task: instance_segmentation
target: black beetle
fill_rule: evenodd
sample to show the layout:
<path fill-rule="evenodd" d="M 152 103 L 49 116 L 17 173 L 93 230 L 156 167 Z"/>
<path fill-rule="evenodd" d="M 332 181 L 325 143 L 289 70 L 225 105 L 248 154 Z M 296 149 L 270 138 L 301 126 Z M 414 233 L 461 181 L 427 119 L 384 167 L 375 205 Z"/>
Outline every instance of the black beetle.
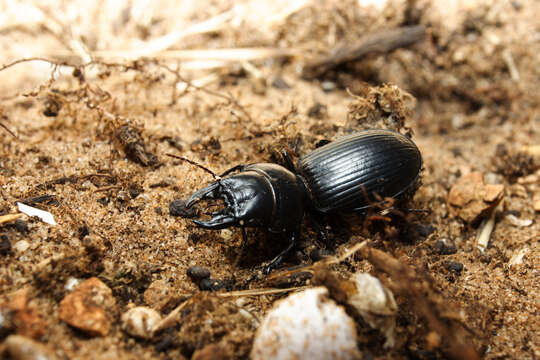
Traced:
<path fill-rule="evenodd" d="M 296 169 L 288 169 L 277 164 L 263 163 L 236 166 L 226 171 L 215 182 L 193 194 L 185 204 L 188 209 L 201 200 L 212 200 L 223 199 L 225 206 L 217 212 L 212 212 L 209 220 L 193 219 L 198 226 L 209 229 L 221 229 L 232 226 L 241 227 L 245 243 L 245 227 L 263 227 L 274 233 L 285 233 L 289 235 L 289 245 L 265 267 L 266 274 L 282 260 L 282 257 L 294 246 L 305 211 L 312 211 L 320 213 L 357 212 L 367 208 L 386 197 L 395 198 L 402 194 L 416 184 L 422 167 L 422 158 L 419 149 L 409 138 L 397 132 L 380 129 L 372 129 L 346 136 L 318 148 L 309 154 L 299 159 Z"/>

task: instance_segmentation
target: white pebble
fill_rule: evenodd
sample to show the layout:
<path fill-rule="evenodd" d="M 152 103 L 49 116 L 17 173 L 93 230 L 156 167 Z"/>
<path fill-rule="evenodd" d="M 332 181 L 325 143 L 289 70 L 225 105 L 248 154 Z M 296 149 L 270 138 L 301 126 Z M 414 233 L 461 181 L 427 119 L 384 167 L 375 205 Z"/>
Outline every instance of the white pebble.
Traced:
<path fill-rule="evenodd" d="M 18 241 L 13 245 L 13 249 L 16 251 L 21 253 L 26 251 L 30 247 L 30 243 L 28 241 L 24 240 L 19 240 L 21 241 Z"/>
<path fill-rule="evenodd" d="M 355 283 L 356 287 L 356 291 L 353 295 L 349 297 L 348 302 L 360 312 L 367 312 L 380 315 L 395 315 L 397 312 L 397 306 L 392 293 L 382 285 L 379 279 L 366 273 L 358 272 L 353 275 L 352 279 Z"/>
<path fill-rule="evenodd" d="M 396 342 L 395 337 L 396 317 L 398 308 L 392 292 L 383 286 L 380 280 L 366 273 L 358 272 L 353 275 L 351 279 L 357 290 L 350 295 L 347 301 L 351 306 L 355 307 L 364 320 L 373 328 L 377 329 L 385 335 L 386 341 L 383 347 L 388 348 L 394 347 Z"/>
<path fill-rule="evenodd" d="M 148 339 L 152 337 L 152 330 L 161 320 L 161 315 L 156 310 L 146 307 L 140 306 L 142 307 L 136 307 L 129 310 L 122 315 L 122 329 L 132 336 L 142 338 Z"/>
<path fill-rule="evenodd" d="M 354 321 L 346 314 L 343 308 L 328 298 L 328 290 L 322 286 L 290 295 L 285 299 L 276 303 L 271 311 L 266 315 L 257 331 L 251 354 L 251 360 L 280 360 L 293 359 L 297 360 L 350 359 L 358 358 L 357 339 Z"/>
<path fill-rule="evenodd" d="M 69 291 L 69 292 L 73 291 L 73 290 L 81 281 L 80 279 L 73 277 L 69 277 L 67 280 L 65 285 L 64 286 L 65 290 Z"/>

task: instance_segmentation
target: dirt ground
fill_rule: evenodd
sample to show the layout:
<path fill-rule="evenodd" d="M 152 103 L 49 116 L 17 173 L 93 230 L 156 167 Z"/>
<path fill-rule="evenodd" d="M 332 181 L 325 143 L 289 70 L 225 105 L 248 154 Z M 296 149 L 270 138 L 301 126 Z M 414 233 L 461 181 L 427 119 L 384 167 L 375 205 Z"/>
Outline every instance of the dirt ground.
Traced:
<path fill-rule="evenodd" d="M 0 215 L 17 214 L 17 201 L 53 213 L 56 226 L 28 216 L 0 223 L 0 354 L 5 358 L 26 359 L 8 339 L 16 334 L 50 359 L 199 359 L 248 358 L 258 324 L 274 303 L 299 287 L 323 284 L 332 291 L 334 279 L 344 279 L 361 270 L 377 276 L 395 294 L 398 307 L 395 347 L 384 349 L 385 337 L 357 318 L 358 348 L 365 359 L 443 358 L 534 359 L 540 358 L 540 91 L 539 1 L 344 1 L 248 2 L 208 1 L 207 5 L 161 1 L 155 6 L 142 1 L 101 2 L 97 7 L 76 2 L 3 3 L 0 39 L 3 65 L 28 57 L 48 58 L 0 68 L 0 206 Z M 271 276 L 260 276 L 261 266 L 286 245 L 261 229 L 250 229 L 243 252 L 240 229 L 212 231 L 198 228 L 189 219 L 171 215 L 171 202 L 184 199 L 213 180 L 211 175 L 195 166 L 165 154 L 187 157 L 218 173 L 238 164 L 279 161 L 279 149 L 287 148 L 295 159 L 313 150 L 318 142 L 370 127 L 396 127 L 411 133 L 423 156 L 422 184 L 406 206 L 417 211 L 391 213 L 387 216 L 341 214 L 328 219 L 328 243 L 323 242 L 308 214 L 303 225 L 302 240 Z M 410 25 L 424 25 L 426 36 L 410 45 L 349 61 L 312 78 L 301 69 L 341 45 L 351 45 L 368 34 Z M 448 203 L 450 190 L 460 178 L 479 171 L 487 184 L 504 184 L 502 199 L 494 211 L 463 220 Z M 123 328 L 122 314 L 135 305 L 153 308 L 164 317 L 180 305 L 179 314 L 168 325 L 146 338 L 135 337 Z M 364 239 L 374 254 L 365 249 L 319 272 L 290 273 L 293 268 L 313 269 L 321 254 L 340 255 Z M 206 267 L 215 281 L 203 284 L 187 273 L 190 266 Z M 495 224 L 486 249 L 479 249 L 478 236 L 491 216 Z M 75 286 L 90 278 L 96 286 L 87 294 Z M 138 61 L 123 60 L 141 48 L 147 50 Z M 257 48 L 249 54 L 210 50 Z M 97 323 L 89 327 L 74 325 L 87 317 Z M 212 55 L 182 52 L 191 49 L 209 50 Z M 80 304 L 69 295 L 82 292 Z M 168 44 L 167 33 L 177 40 Z M 281 289 L 273 293 L 257 289 Z"/>

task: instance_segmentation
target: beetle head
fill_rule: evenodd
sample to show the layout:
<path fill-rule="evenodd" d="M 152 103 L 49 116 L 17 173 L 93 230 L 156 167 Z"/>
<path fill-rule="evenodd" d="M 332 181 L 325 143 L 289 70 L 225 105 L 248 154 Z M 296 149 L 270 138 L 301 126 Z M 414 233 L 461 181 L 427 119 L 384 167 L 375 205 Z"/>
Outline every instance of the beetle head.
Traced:
<path fill-rule="evenodd" d="M 232 226 L 261 227 L 268 226 L 272 218 L 274 205 L 274 196 L 270 185 L 264 178 L 257 174 L 249 171 L 246 171 L 214 182 L 208 186 L 195 192 L 189 199 L 186 204 L 187 209 L 191 207 L 201 200 L 207 200 L 211 202 L 217 200 L 222 199 L 224 203 L 224 207 L 217 211 L 210 213 L 211 218 L 207 220 L 194 219 L 194 223 L 204 228 L 211 229 L 222 229 Z"/>

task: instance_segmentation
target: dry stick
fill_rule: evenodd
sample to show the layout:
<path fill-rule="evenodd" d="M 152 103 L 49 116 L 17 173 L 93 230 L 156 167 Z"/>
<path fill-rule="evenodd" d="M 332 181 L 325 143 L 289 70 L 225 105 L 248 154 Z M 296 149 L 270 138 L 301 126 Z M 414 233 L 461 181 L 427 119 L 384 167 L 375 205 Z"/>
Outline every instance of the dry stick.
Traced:
<path fill-rule="evenodd" d="M 172 311 L 164 318 L 151 329 L 151 333 L 152 335 L 161 330 L 172 326 L 176 324 L 177 318 L 182 309 L 189 303 L 190 299 L 188 299 L 178 306 Z"/>
<path fill-rule="evenodd" d="M 6 69 L 21 63 L 27 62 L 38 61 L 46 62 L 54 66 L 74 66 L 64 62 L 57 62 L 46 58 L 38 57 L 28 57 L 30 58 L 25 58 L 19 59 L 7 64 L 0 67 L 0 71 L 2 71 Z"/>
<path fill-rule="evenodd" d="M 270 58 L 283 58 L 295 56 L 299 54 L 298 50 L 294 48 L 255 47 L 251 48 L 232 48 L 210 49 L 194 49 L 174 50 L 162 51 L 152 54 L 152 58 L 157 59 L 172 59 L 186 61 L 213 60 L 228 62 L 238 62 L 254 60 L 260 60 Z M 96 58 L 126 58 L 131 59 L 129 50 L 101 50 L 92 52 L 92 56 Z M 66 51 L 54 52 L 58 55 L 69 56 L 73 52 Z"/>
<path fill-rule="evenodd" d="M 218 293 L 217 296 L 222 297 L 233 297 L 250 296 L 269 295 L 273 295 L 280 294 L 293 291 L 302 290 L 310 288 L 312 286 L 299 286 L 301 287 L 283 288 L 264 288 L 245 290 L 235 291 L 222 293 Z"/>
<path fill-rule="evenodd" d="M 305 65 L 302 72 L 302 77 L 308 80 L 313 79 L 338 66 L 347 62 L 359 60 L 368 55 L 386 53 L 402 47 L 408 46 L 424 38 L 426 33 L 424 26 L 407 26 L 394 29 L 369 34 L 359 39 L 357 44 L 341 46 L 331 51 L 329 55 L 315 60 Z"/>
<path fill-rule="evenodd" d="M 14 221 L 18 219 L 24 215 L 25 214 L 19 213 L 17 214 L 9 214 L 0 216 L 0 224 L 1 224 Z"/>

